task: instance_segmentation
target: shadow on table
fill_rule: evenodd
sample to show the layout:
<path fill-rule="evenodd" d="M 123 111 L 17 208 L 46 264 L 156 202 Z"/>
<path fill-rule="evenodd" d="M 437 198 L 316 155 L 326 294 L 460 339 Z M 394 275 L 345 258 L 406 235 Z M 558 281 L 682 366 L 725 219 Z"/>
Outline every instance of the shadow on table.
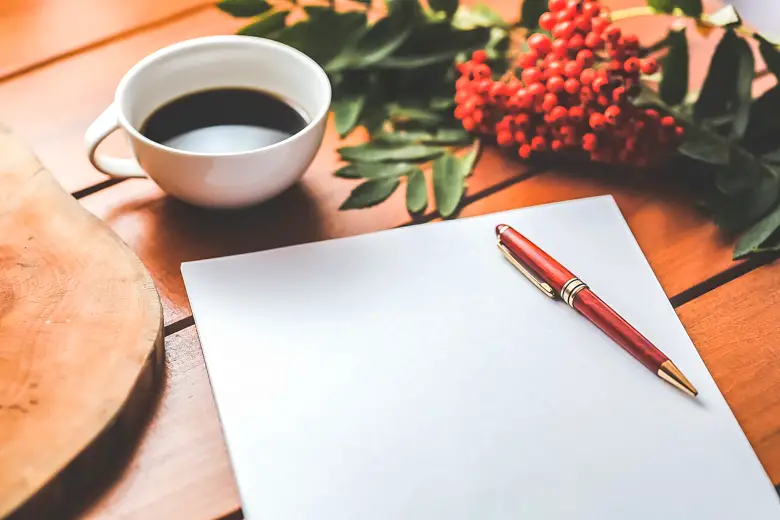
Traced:
<path fill-rule="evenodd" d="M 323 216 L 317 202 L 303 187 L 296 185 L 277 197 L 255 207 L 236 210 L 215 210 L 196 207 L 173 198 L 155 193 L 155 197 L 134 199 L 123 203 L 111 209 L 104 219 L 126 239 L 152 274 L 162 296 L 178 307 L 188 306 L 180 271 L 181 262 L 259 251 L 324 239 Z"/>

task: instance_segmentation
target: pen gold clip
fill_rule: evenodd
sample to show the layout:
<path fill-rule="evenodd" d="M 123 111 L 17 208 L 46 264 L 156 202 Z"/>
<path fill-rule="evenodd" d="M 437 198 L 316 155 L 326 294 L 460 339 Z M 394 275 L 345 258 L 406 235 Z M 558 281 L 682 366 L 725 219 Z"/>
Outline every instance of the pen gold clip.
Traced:
<path fill-rule="evenodd" d="M 548 283 L 542 280 L 509 251 L 501 241 L 499 236 L 497 239 L 497 246 L 503 253 L 508 260 L 529 280 L 541 291 L 547 296 L 553 299 L 556 297 L 556 293 Z"/>

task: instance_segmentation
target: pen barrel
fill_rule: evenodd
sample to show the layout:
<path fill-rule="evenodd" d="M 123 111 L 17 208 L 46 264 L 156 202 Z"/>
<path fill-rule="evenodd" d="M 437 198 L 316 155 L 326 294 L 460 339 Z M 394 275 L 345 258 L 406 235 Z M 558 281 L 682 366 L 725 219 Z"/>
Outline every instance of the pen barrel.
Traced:
<path fill-rule="evenodd" d="M 656 347 L 646 338 L 589 289 L 579 291 L 573 303 L 574 308 L 587 318 L 629 353 L 648 368 L 654 372 L 658 371 L 662 363 L 668 360 L 667 356 Z"/>
<path fill-rule="evenodd" d="M 556 293 L 560 293 L 563 285 L 574 277 L 572 273 L 557 261 L 542 250 L 532 242 L 512 228 L 506 227 L 499 234 L 500 239 L 515 256 L 538 275 L 549 283 Z"/>

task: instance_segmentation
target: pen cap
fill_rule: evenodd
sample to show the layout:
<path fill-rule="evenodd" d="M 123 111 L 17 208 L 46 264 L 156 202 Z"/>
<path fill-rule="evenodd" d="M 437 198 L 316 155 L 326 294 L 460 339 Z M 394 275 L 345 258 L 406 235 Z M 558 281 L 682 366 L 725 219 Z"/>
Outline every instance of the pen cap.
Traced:
<path fill-rule="evenodd" d="M 551 285 L 558 294 L 566 282 L 575 277 L 571 272 L 525 237 L 509 226 L 501 224 L 496 227 L 496 233 L 500 241 L 521 261 L 530 269 Z"/>

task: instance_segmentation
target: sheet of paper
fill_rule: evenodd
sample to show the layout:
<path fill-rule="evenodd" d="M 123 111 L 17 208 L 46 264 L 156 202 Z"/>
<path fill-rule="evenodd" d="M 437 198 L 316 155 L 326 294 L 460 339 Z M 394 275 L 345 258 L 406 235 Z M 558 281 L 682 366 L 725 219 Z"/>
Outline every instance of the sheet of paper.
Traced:
<path fill-rule="evenodd" d="M 186 263 L 182 267 L 243 506 L 248 519 L 281 520 L 590 520 L 766 520 L 780 518 L 780 501 L 763 469 L 669 303 L 612 198 L 598 197 L 226 258 Z M 496 248 L 494 227 L 501 222 L 515 227 L 567 266 L 668 355 L 700 391 L 693 400 L 656 377 L 565 304 L 546 298 L 509 264 Z"/>

